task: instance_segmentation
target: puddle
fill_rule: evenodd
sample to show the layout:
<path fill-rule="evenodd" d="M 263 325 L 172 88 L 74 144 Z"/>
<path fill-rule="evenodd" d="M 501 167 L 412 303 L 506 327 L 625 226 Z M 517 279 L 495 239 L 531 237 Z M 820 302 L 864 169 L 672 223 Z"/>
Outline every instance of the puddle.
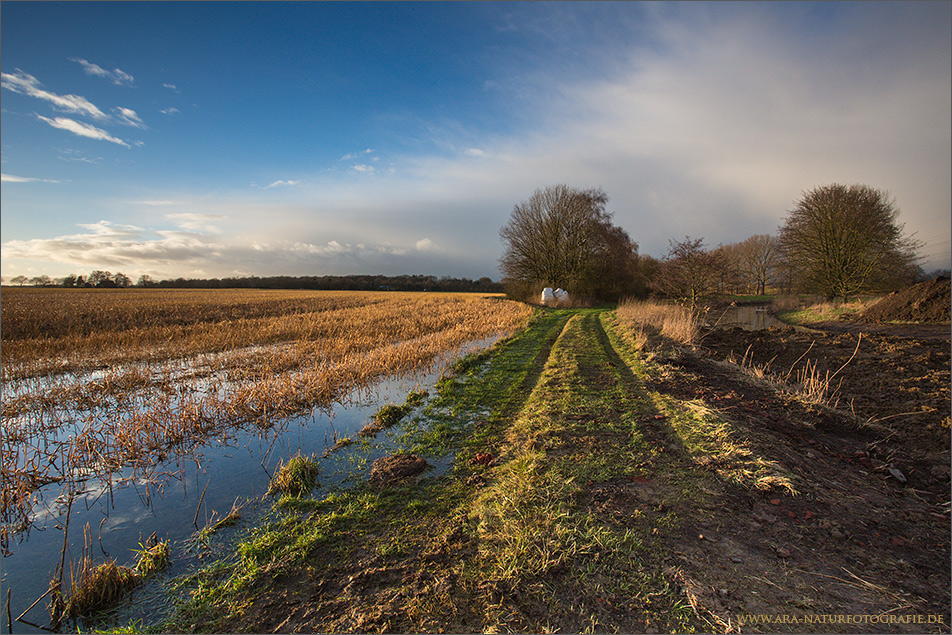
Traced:
<path fill-rule="evenodd" d="M 739 327 L 750 331 L 767 329 L 773 326 L 783 326 L 781 322 L 768 313 L 768 307 L 764 305 L 740 305 L 729 308 L 718 318 L 714 319 L 714 326 L 721 327 Z"/>
<path fill-rule="evenodd" d="M 491 337 L 469 343 L 442 356 L 427 374 L 385 379 L 369 389 L 362 389 L 330 408 L 284 419 L 266 431 L 230 430 L 212 438 L 186 456 L 173 457 L 157 465 L 150 480 L 141 479 L 129 466 L 113 472 L 108 481 L 92 480 L 78 483 L 70 518 L 67 560 L 79 561 L 84 543 L 84 528 L 88 523 L 94 557 L 98 562 L 113 557 L 121 566 L 134 564 L 134 551 L 154 532 L 158 539 L 171 542 L 171 566 L 157 577 L 159 581 L 191 571 L 208 555 L 194 545 L 193 534 L 217 514 L 219 518 L 227 514 L 236 500 L 245 504 L 240 525 L 222 530 L 216 541 L 227 541 L 229 535 L 270 511 L 272 499 L 263 497 L 278 463 L 298 453 L 320 457 L 320 495 L 366 477 L 373 460 L 393 450 L 400 427 L 379 433 L 376 439 L 361 442 L 357 434 L 377 409 L 385 403 L 403 403 L 408 392 L 419 389 L 431 391 L 444 370 L 458 356 L 491 346 L 499 337 Z M 66 504 L 61 483 L 39 489 L 33 525 L 27 533 L 12 537 L 2 561 L 2 589 L 12 589 L 11 613 L 15 617 L 46 591 L 62 550 Z M 141 617 L 153 622 L 158 611 L 167 610 L 168 599 L 150 584 L 134 593 Z M 38 624 L 48 624 L 45 599 L 24 617 Z M 323 456 L 339 439 L 350 436 L 357 442 Z M 15 632 L 42 632 L 18 621 Z M 149 600 L 140 603 L 139 595 Z M 64 579 L 69 580 L 68 567 Z"/>

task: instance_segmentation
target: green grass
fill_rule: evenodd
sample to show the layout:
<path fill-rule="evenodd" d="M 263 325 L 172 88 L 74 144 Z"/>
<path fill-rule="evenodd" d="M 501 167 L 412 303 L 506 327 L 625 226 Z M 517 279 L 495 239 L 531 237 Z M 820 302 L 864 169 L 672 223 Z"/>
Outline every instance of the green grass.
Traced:
<path fill-rule="evenodd" d="M 777 317 L 787 323 L 798 325 L 807 325 L 820 322 L 856 319 L 870 306 L 877 301 L 879 297 L 864 297 L 845 302 L 817 302 L 803 308 L 778 312 Z"/>
<path fill-rule="evenodd" d="M 520 333 L 459 361 L 415 417 L 405 416 L 426 397 L 408 398 L 397 438 L 398 449 L 451 463 L 447 474 L 380 489 L 362 484 L 315 499 L 282 500 L 270 520 L 248 534 L 227 564 L 215 564 L 189 579 L 190 597 L 174 618 L 159 626 L 164 630 L 234 630 L 242 613 L 278 579 L 313 579 L 340 569 L 346 579 L 362 566 L 398 565 L 434 579 L 452 575 L 454 583 L 439 593 L 420 593 L 404 587 L 400 612 L 387 627 L 401 632 L 446 629 L 535 632 L 557 629 L 581 632 L 655 630 L 674 632 L 709 631 L 714 625 L 692 607 L 665 560 L 665 545 L 682 537 L 685 510 L 692 512 L 712 489 L 727 487 L 756 488 L 765 479 L 785 477 L 736 440 L 729 424 L 712 412 L 650 391 L 646 382 L 666 371 L 639 347 L 644 343 L 612 312 L 602 309 L 540 310 Z M 718 477 L 676 457 L 731 456 L 736 469 Z M 635 482 L 650 482 L 658 502 L 635 506 L 622 494 Z M 598 506 L 600 493 L 621 496 L 624 515 L 616 518 Z M 452 537 L 456 542 L 435 566 L 422 556 Z M 477 453 L 495 456 L 493 466 L 473 465 Z"/>
<path fill-rule="evenodd" d="M 298 497 L 307 494 L 318 485 L 319 466 L 316 460 L 311 457 L 304 456 L 300 454 L 290 458 L 286 464 L 280 465 L 271 481 L 267 494 L 281 494 L 285 496 Z"/>

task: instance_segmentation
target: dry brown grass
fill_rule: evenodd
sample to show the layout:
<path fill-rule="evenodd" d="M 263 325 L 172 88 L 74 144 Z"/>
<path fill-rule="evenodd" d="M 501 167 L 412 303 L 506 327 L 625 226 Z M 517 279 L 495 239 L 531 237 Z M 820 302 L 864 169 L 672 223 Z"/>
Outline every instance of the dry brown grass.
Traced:
<path fill-rule="evenodd" d="M 637 336 L 641 333 L 640 339 L 644 339 L 644 328 L 651 329 L 680 344 L 693 345 L 697 341 L 699 333 L 699 322 L 695 314 L 685 307 L 677 304 L 637 301 L 625 301 L 618 306 L 616 314 L 634 330 Z"/>
<path fill-rule="evenodd" d="M 330 405 L 386 376 L 409 375 L 427 370 L 446 353 L 472 340 L 511 332 L 523 324 L 533 310 L 522 304 L 476 294 L 282 291 L 203 291 L 4 289 L 2 302 L 3 348 L 2 518 L 6 535 L 29 515 L 35 489 L 44 484 L 68 478 L 106 476 L 121 465 L 136 465 L 144 471 L 173 452 L 185 454 L 211 436 L 227 430 L 251 426 L 266 429 L 284 417 Z"/>

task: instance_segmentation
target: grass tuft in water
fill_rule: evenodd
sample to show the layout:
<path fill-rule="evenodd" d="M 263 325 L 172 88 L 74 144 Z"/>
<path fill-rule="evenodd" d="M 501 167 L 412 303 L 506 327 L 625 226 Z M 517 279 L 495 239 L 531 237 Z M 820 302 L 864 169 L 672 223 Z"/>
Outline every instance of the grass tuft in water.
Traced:
<path fill-rule="evenodd" d="M 67 614 L 71 616 L 89 615 L 107 607 L 119 599 L 127 592 L 141 583 L 141 576 L 132 568 L 117 565 L 115 560 L 110 560 L 94 566 L 89 558 L 83 558 L 79 576 L 74 583 L 67 607 Z"/>
<path fill-rule="evenodd" d="M 299 454 L 293 457 L 285 464 L 281 465 L 272 480 L 268 490 L 267 495 L 278 493 L 294 496 L 302 496 L 308 493 L 318 485 L 319 468 L 317 462 L 311 457 Z"/>

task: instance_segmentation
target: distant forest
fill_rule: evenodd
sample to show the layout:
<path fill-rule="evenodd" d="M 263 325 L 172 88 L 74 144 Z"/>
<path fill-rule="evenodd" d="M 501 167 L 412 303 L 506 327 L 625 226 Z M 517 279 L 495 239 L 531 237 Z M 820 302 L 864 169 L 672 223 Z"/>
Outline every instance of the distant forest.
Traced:
<path fill-rule="evenodd" d="M 440 277 L 424 275 L 402 275 L 394 276 L 372 275 L 327 276 L 304 276 L 244 277 L 213 279 L 187 279 L 181 278 L 158 281 L 141 281 L 137 286 L 160 288 L 247 288 L 280 289 L 345 290 L 369 291 L 374 290 L 502 293 L 504 289 L 502 283 L 495 282 L 486 276 L 475 281 L 467 278 Z"/>
<path fill-rule="evenodd" d="M 13 285 L 50 286 L 81 288 L 177 288 L 200 289 L 231 288 L 339 290 L 377 291 L 381 290 L 406 291 L 503 293 L 504 285 L 485 276 L 475 281 L 467 278 L 439 277 L 428 275 L 409 275 L 387 276 L 383 275 L 309 276 L 236 277 L 203 279 L 190 279 L 182 278 L 155 280 L 147 275 L 142 275 L 134 285 L 129 277 L 121 273 L 113 274 L 107 271 L 95 271 L 87 276 L 71 275 L 55 280 L 47 276 L 34 277 L 18 276 L 9 280 Z"/>

